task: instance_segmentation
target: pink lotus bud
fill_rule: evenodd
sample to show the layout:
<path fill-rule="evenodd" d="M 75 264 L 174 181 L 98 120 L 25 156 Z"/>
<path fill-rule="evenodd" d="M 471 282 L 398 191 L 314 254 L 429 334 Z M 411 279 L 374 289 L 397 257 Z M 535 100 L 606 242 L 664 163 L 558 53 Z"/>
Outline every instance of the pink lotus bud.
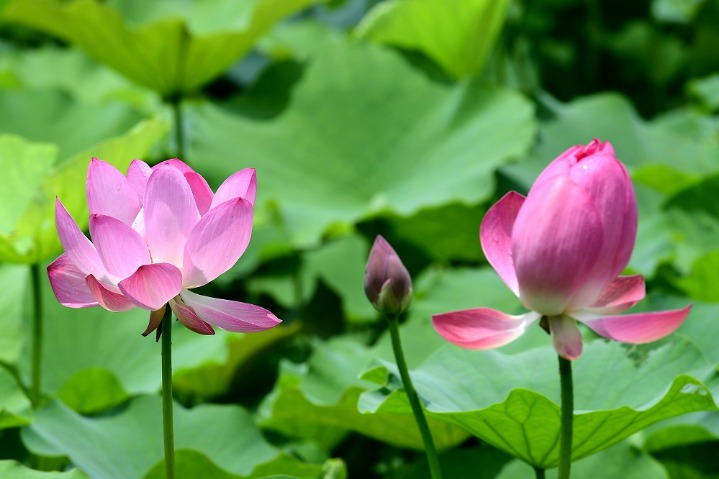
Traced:
<path fill-rule="evenodd" d="M 385 239 L 378 235 L 375 240 L 366 266 L 364 287 L 367 297 L 376 309 L 383 314 L 400 314 L 407 308 L 411 300 L 412 292 L 412 283 L 410 275 L 397 254 Z"/>

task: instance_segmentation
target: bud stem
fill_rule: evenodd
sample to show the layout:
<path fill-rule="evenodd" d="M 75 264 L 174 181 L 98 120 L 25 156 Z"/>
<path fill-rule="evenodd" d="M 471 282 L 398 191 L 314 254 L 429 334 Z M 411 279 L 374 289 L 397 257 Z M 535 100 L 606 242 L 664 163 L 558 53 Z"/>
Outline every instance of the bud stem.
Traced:
<path fill-rule="evenodd" d="M 41 376 L 43 345 L 43 317 L 41 292 L 40 267 L 39 263 L 35 263 L 31 265 L 31 276 L 33 311 L 32 361 L 31 384 L 31 393 L 30 398 L 33 409 L 38 409 L 42 397 Z"/>
<path fill-rule="evenodd" d="M 560 444 L 558 474 L 558 479 L 569 479 L 572 460 L 573 413 L 573 386 L 571 361 L 563 357 L 559 356 L 559 368 L 561 388 L 561 411 Z"/>
<path fill-rule="evenodd" d="M 172 371 L 171 348 L 172 312 L 171 307 L 167 306 L 161 323 L 162 333 L 162 400 L 163 422 L 163 431 L 165 462 L 165 479 L 175 479 L 174 450 L 173 402 L 172 395 Z"/>
<path fill-rule="evenodd" d="M 404 389 L 409 401 L 419 430 L 423 441 L 429 465 L 431 477 L 433 479 L 442 479 L 441 471 L 436 451 L 431 434 L 424 413 L 423 409 L 410 377 L 401 344 L 399 330 L 397 315 L 384 315 L 388 322 L 395 359 L 398 367 Z"/>

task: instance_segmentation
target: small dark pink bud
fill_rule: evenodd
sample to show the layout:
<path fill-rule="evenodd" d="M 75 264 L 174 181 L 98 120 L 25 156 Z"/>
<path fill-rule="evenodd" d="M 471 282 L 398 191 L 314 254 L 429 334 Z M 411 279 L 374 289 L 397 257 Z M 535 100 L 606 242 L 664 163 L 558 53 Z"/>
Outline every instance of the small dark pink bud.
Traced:
<path fill-rule="evenodd" d="M 407 308 L 411 300 L 412 292 L 412 280 L 401 260 L 394 250 L 382 236 L 378 235 L 376 238 L 370 253 L 365 273 L 364 289 L 369 300 L 378 311 L 384 314 L 400 314 Z"/>

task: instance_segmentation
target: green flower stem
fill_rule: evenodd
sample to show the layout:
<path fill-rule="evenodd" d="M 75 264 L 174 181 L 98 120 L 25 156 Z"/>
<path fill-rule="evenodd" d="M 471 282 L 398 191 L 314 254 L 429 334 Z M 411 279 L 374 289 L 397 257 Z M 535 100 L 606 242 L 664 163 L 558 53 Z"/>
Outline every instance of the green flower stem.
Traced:
<path fill-rule="evenodd" d="M 534 466 L 535 474 L 536 479 L 545 479 L 545 469 L 540 467 Z"/>
<path fill-rule="evenodd" d="M 388 320 L 394 354 L 404 388 L 408 398 L 425 447 L 431 475 L 431 479 L 442 479 L 441 471 L 436 451 L 430 431 L 424 414 L 423 409 L 410 377 L 400 340 L 398 320 L 396 315 L 386 315 L 386 319 Z"/>
<path fill-rule="evenodd" d="M 561 410 L 560 443 L 558 474 L 558 479 L 569 479 L 572 460 L 573 413 L 573 391 L 572 370 L 571 361 L 560 356 L 559 358 L 559 368 L 561 388 Z"/>
<path fill-rule="evenodd" d="M 41 290 L 41 273 L 39 264 L 36 263 L 31 265 L 31 280 L 33 311 L 32 361 L 30 396 L 31 405 L 35 410 L 39 407 L 42 396 L 41 387 L 41 373 L 42 359 L 43 337 L 43 316 Z"/>
<path fill-rule="evenodd" d="M 161 324 L 162 332 L 162 395 L 163 427 L 166 479 L 174 479 L 175 475 L 174 454 L 174 437 L 173 414 L 172 381 L 171 341 L 172 321 L 172 309 L 167 305 Z"/>

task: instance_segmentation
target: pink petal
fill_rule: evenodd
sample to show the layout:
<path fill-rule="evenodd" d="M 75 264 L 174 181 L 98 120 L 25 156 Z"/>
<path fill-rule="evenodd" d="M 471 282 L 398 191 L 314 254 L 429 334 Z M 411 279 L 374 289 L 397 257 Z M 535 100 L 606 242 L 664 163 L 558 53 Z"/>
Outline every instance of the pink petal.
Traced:
<path fill-rule="evenodd" d="M 87 286 L 85 280 L 86 275 L 78 269 L 70 259 L 67 253 L 63 253 L 48 266 L 47 270 L 51 287 L 57 299 L 62 305 L 73 308 L 81 308 L 97 306 L 98 303 Z"/>
<path fill-rule="evenodd" d="M 617 316 L 607 316 L 603 317 L 585 313 L 575 314 L 576 319 L 582 322 L 601 336 L 617 341 L 636 344 L 647 343 L 660 339 L 672 333 L 683 323 L 690 311 L 691 305 L 681 309 L 656 312 L 639 313 Z"/>
<path fill-rule="evenodd" d="M 257 187 L 256 180 L 256 173 L 254 168 L 246 168 L 235 173 L 225 180 L 218 189 L 212 201 L 211 209 L 226 201 L 237 198 L 243 198 L 253 205 L 255 201 Z"/>
<path fill-rule="evenodd" d="M 232 267 L 247 248 L 251 236 L 253 217 L 253 206 L 241 197 L 223 203 L 204 215 L 190 233 L 185 247 L 183 267 L 184 287 L 197 287 L 208 283 Z"/>
<path fill-rule="evenodd" d="M 166 263 L 154 263 L 140 266 L 134 274 L 121 281 L 118 285 L 122 293 L 137 306 L 153 311 L 159 309 L 169 301 L 180 293 L 182 286 L 182 273 L 176 266 Z"/>
<path fill-rule="evenodd" d="M 530 309 L 546 316 L 556 316 L 569 309 L 578 309 L 589 305 L 596 299 L 606 283 L 595 283 L 590 275 L 597 263 L 603 243 L 603 227 L 598 211 L 583 189 L 576 185 L 564 174 L 534 185 L 517 215 L 512 232 L 512 256 L 520 291 L 520 299 Z"/>
<path fill-rule="evenodd" d="M 145 337 L 157 329 L 160 325 L 163 319 L 165 311 L 167 306 L 163 305 L 159 310 L 155 310 L 150 312 L 150 319 L 147 326 L 145 332 L 141 333 L 143 337 Z"/>
<path fill-rule="evenodd" d="M 187 236 L 200 217 L 193 194 L 182 172 L 170 165 L 157 165 L 149 179 L 145 193 L 143 214 L 146 232 L 145 236 L 154 262 L 172 263 L 178 266 L 182 265 L 184 248 Z"/>
<path fill-rule="evenodd" d="M 202 176 L 195 172 L 186 172 L 184 175 L 186 180 L 189 185 L 195 200 L 199 212 L 202 216 L 210 209 L 214 195 L 206 180 Z"/>
<path fill-rule="evenodd" d="M 139 200 L 143 200 L 148 179 L 153 169 L 143 161 L 136 159 L 135 158 L 128 168 L 127 179 L 134 192 L 135 192 Z"/>
<path fill-rule="evenodd" d="M 93 157 L 88 169 L 87 180 L 87 202 L 91 214 L 100 214 L 114 217 L 128 225 L 132 223 L 141 206 L 140 199 L 126 177 L 112 165 Z"/>
<path fill-rule="evenodd" d="M 85 236 L 62 204 L 59 199 L 56 199 L 56 226 L 59 238 L 62 245 L 69 258 L 84 275 L 95 274 L 99 276 L 105 276 L 106 270 L 95 247 Z"/>
<path fill-rule="evenodd" d="M 488 261 L 505 283 L 515 294 L 519 296 L 519 288 L 512 258 L 512 244 L 511 240 L 513 225 L 521 207 L 525 200 L 523 196 L 515 192 L 509 192 L 490 208 L 482 221 L 480 229 L 480 241 L 485 255 Z"/>
<path fill-rule="evenodd" d="M 583 349 L 582 336 L 577 326 L 574 318 L 565 315 L 562 315 L 549 318 L 549 324 L 550 332 L 555 349 L 559 355 L 566 359 L 573 360 L 577 359 L 581 354 Z"/>
<path fill-rule="evenodd" d="M 185 304 L 193 309 L 199 318 L 213 325 L 229 331 L 246 333 L 263 331 L 278 325 L 281 321 L 269 311 L 256 305 L 198 295 L 184 288 L 180 295 Z"/>
<path fill-rule="evenodd" d="M 606 315 L 620 313 L 632 307 L 644 298 L 645 294 L 645 284 L 642 275 L 633 275 L 631 276 L 622 276 L 618 277 L 604 288 L 599 297 L 591 307 L 583 310 L 594 313 Z"/>
<path fill-rule="evenodd" d="M 104 308 L 110 311 L 115 312 L 127 311 L 134 308 L 136 306 L 122 295 L 109 290 L 93 276 L 90 275 L 85 278 L 86 285 L 93 295 L 98 303 Z"/>
<path fill-rule="evenodd" d="M 101 215 L 91 215 L 89 225 L 94 244 L 107 271 L 119 278 L 126 278 L 135 272 L 139 266 L 150 263 L 151 259 L 146 244 L 140 235 L 128 225 L 113 217 Z"/>
<path fill-rule="evenodd" d="M 214 335 L 215 332 L 211 325 L 210 325 L 201 319 L 199 317 L 192 308 L 174 300 L 171 300 L 169 304 L 179 321 L 189 329 L 194 332 L 205 335 Z"/>
<path fill-rule="evenodd" d="M 434 327 L 443 338 L 458 346 L 469 349 L 493 349 L 509 343 L 523 334 L 529 326 L 539 318 L 539 314 L 532 312 L 522 315 L 514 316 L 489 308 L 476 308 L 433 315 L 432 320 Z"/>

